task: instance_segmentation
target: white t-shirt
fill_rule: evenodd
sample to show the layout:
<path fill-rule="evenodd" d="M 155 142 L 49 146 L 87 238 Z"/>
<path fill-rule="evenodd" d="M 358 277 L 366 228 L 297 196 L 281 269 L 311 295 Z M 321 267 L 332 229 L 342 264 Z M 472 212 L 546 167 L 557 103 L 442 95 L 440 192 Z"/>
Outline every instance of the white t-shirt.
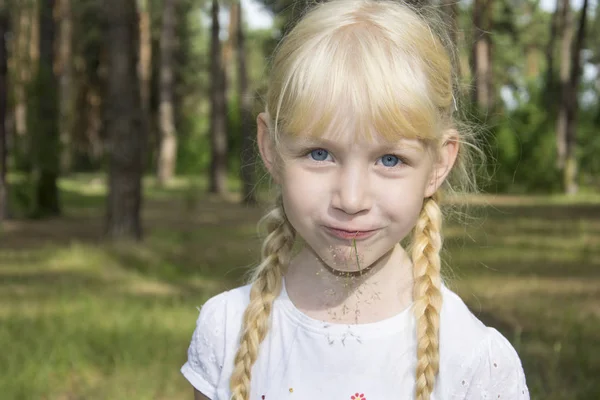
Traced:
<path fill-rule="evenodd" d="M 416 337 L 415 322 L 411 306 L 396 316 L 374 323 L 353 325 L 328 323 L 311 318 L 296 308 L 289 298 L 284 288 L 274 303 L 272 311 L 272 328 L 261 345 L 258 358 L 252 369 L 251 393 L 250 400 L 370 400 L 415 399 Z M 529 400 L 529 395 L 520 359 L 512 346 L 497 330 L 487 327 L 475 317 L 457 295 L 444 286 L 440 328 L 440 368 L 431 400 L 486 399 Z M 180 370 L 196 389 L 212 400 L 230 400 L 229 382 L 238 345 L 243 313 L 249 301 L 250 286 L 245 286 L 214 296 L 202 307 L 188 352 L 188 360 Z"/>

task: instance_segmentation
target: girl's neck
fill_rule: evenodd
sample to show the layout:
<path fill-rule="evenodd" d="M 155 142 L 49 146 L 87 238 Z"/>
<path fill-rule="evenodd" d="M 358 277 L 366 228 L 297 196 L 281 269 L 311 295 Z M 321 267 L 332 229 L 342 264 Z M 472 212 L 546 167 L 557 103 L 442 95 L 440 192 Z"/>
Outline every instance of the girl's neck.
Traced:
<path fill-rule="evenodd" d="M 388 318 L 401 312 L 412 302 L 412 289 L 413 285 L 412 264 L 406 252 L 400 245 L 396 245 L 393 249 L 373 264 L 365 267 L 366 272 L 357 276 L 341 276 L 332 272 L 307 246 L 292 260 L 286 274 L 286 289 L 291 300 L 299 310 L 313 318 L 335 323 L 368 323 L 375 322 Z"/>

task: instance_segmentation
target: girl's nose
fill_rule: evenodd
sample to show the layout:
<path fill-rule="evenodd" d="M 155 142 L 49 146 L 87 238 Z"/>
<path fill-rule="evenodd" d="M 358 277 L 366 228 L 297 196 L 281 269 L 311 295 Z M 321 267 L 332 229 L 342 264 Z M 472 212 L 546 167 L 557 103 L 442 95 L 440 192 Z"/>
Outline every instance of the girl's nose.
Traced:
<path fill-rule="evenodd" d="M 368 171 L 363 168 L 359 168 L 355 165 L 340 169 L 340 173 L 336 180 L 332 200 L 332 206 L 350 215 L 358 214 L 371 208 L 371 198 Z"/>

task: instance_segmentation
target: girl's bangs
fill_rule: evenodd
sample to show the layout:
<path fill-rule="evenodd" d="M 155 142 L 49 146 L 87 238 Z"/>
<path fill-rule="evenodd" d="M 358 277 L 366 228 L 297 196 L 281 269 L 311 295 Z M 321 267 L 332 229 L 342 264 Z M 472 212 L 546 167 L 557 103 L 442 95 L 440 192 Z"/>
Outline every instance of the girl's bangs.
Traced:
<path fill-rule="evenodd" d="M 430 99 L 431 95 L 424 66 L 402 49 L 395 48 L 375 29 L 355 24 L 343 28 L 326 37 L 316 38 L 298 50 L 303 53 L 297 55 L 296 62 L 285 79 L 279 105 L 275 112 L 276 134 L 286 134 L 317 137 L 327 134 L 337 135 L 351 133 L 360 135 L 371 141 L 375 135 L 393 143 L 401 138 L 428 140 L 435 139 L 439 133 L 439 111 Z"/>

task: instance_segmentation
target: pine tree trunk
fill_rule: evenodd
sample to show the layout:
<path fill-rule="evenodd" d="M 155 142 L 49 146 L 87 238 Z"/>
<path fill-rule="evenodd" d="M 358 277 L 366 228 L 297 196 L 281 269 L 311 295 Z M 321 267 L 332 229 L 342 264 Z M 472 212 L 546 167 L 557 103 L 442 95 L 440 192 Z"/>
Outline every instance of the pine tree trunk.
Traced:
<path fill-rule="evenodd" d="M 230 6 L 229 11 L 229 15 L 228 38 L 223 45 L 222 54 L 222 61 L 226 79 L 225 85 L 226 89 L 226 103 L 230 104 L 237 89 L 235 88 L 233 83 L 236 72 L 237 64 L 234 59 L 237 51 L 237 38 L 238 40 L 237 30 L 239 22 L 239 17 L 240 8 L 235 0 Z M 239 80 L 236 85 L 239 86 Z"/>
<path fill-rule="evenodd" d="M 492 24 L 491 15 L 491 0 L 474 0 L 473 5 L 473 22 L 474 32 L 472 56 L 472 66 L 474 82 L 473 102 L 477 104 L 480 110 L 485 111 L 490 110 L 493 106 L 494 99 L 492 79 L 492 67 L 491 50 L 492 42 L 490 34 Z"/>
<path fill-rule="evenodd" d="M 135 0 L 105 0 L 105 13 L 108 22 L 107 37 L 107 69 L 106 126 L 108 134 L 109 166 L 108 182 L 109 190 L 107 201 L 106 230 L 107 236 L 112 239 L 128 238 L 141 240 L 142 232 L 140 216 L 142 197 L 141 183 L 143 166 L 142 162 L 143 138 L 141 123 L 141 98 L 137 73 L 138 25 Z"/>
<path fill-rule="evenodd" d="M 575 151 L 576 143 L 578 100 L 577 92 L 582 73 L 582 65 L 581 54 L 585 40 L 587 16 L 589 5 L 589 0 L 584 0 L 581 10 L 577 33 L 571 55 L 571 72 L 569 88 L 570 107 L 567 120 L 568 124 L 566 132 L 566 162 L 563 177 L 564 187 L 567 194 L 575 194 L 578 190 L 577 175 L 578 177 L 578 162 Z"/>
<path fill-rule="evenodd" d="M 139 51 L 138 72 L 140 81 L 141 107 L 142 112 L 141 117 L 143 133 L 150 140 L 153 125 L 151 107 L 151 96 L 152 70 L 153 66 L 152 61 L 153 56 L 152 51 L 152 11 L 151 9 L 152 1 L 148 0 L 138 0 L 139 20 Z"/>
<path fill-rule="evenodd" d="M 7 50 L 6 39 L 9 29 L 9 22 L 8 9 L 6 4 L 6 0 L 0 0 L 0 224 L 8 218 L 8 188 L 6 176 L 7 174 L 7 135 L 5 122 L 6 120 L 7 98 Z"/>
<path fill-rule="evenodd" d="M 240 0 L 231 7 L 237 8 L 237 25 L 236 29 L 237 37 L 236 44 L 237 50 L 238 80 L 240 107 L 242 144 L 241 149 L 241 177 L 243 189 L 243 204 L 252 205 L 256 203 L 254 169 L 254 151 L 251 130 L 252 123 L 251 119 L 252 97 L 249 89 L 247 65 L 246 44 L 246 40 L 243 25 L 243 12 Z"/>
<path fill-rule="evenodd" d="M 560 0 L 559 8 L 557 10 L 560 14 L 560 22 L 558 33 L 560 41 L 560 96 L 556 132 L 557 154 L 557 167 L 560 171 L 564 171 L 567 155 L 567 131 L 569 128 L 569 119 L 572 114 L 571 108 L 572 106 L 571 90 L 570 86 L 571 82 L 571 73 L 572 47 L 574 32 L 574 22 L 569 0 Z"/>
<path fill-rule="evenodd" d="M 42 1 L 38 0 L 34 0 L 30 2 L 32 9 L 31 13 L 30 36 L 30 40 L 28 44 L 29 50 L 29 57 L 31 62 L 37 61 L 40 55 L 40 39 L 41 41 L 40 32 L 41 25 L 40 21 L 41 15 L 42 10 L 40 6 L 48 6 Z M 55 0 L 52 0 L 52 8 L 54 8 Z"/>
<path fill-rule="evenodd" d="M 161 138 L 158 165 L 158 180 L 159 184 L 163 185 L 173 178 L 175 172 L 177 149 L 177 140 L 175 123 L 174 104 L 174 58 L 176 34 L 176 0 L 163 0 L 163 16 L 160 47 L 160 85 L 159 94 L 160 98 L 159 115 Z"/>
<path fill-rule="evenodd" d="M 83 70 L 78 72 L 76 91 L 74 102 L 74 107 L 77 112 L 74 117 L 73 126 L 73 146 L 77 152 L 78 156 L 84 156 L 90 165 L 98 165 L 105 153 L 105 139 L 102 134 L 104 131 L 102 116 L 103 112 L 103 104 L 105 100 L 99 92 L 98 82 L 92 83 L 92 76 L 96 72 Z"/>
<path fill-rule="evenodd" d="M 31 132 L 31 136 L 35 138 L 32 144 L 34 155 L 33 177 L 35 192 L 33 216 L 38 217 L 52 216 L 60 214 L 59 197 L 57 183 L 59 172 L 59 137 L 58 80 L 54 72 L 55 54 L 54 56 L 55 27 L 54 14 L 55 0 L 40 1 L 39 52 L 39 63 L 37 71 L 35 107 L 36 115 L 35 132 Z"/>
<path fill-rule="evenodd" d="M 73 28 L 71 10 L 71 0 L 60 0 L 60 14 L 61 18 L 60 27 L 59 50 L 59 72 L 60 78 L 59 91 L 60 113 L 60 140 L 61 148 L 60 152 L 61 156 L 60 165 L 62 174 L 66 174 L 70 172 L 72 167 L 72 132 L 74 116 L 73 101 L 73 88 L 72 39 L 72 30 Z"/>
<path fill-rule="evenodd" d="M 211 147 L 212 158 L 210 172 L 210 193 L 225 194 L 227 190 L 227 126 L 226 119 L 227 115 L 226 96 L 226 86 L 225 71 L 222 64 L 221 46 L 219 38 L 220 27 L 218 18 L 219 14 L 219 5 L 218 0 L 212 0 L 212 7 L 211 12 L 212 18 L 211 41 Z"/>
<path fill-rule="evenodd" d="M 21 138 L 25 136 L 27 132 L 27 105 L 26 86 L 32 78 L 32 65 L 35 60 L 30 59 L 29 45 L 32 41 L 32 30 L 31 26 L 35 24 L 33 7 L 30 5 L 21 4 L 19 8 L 19 14 L 16 33 L 15 58 L 14 74 L 15 78 L 15 83 L 14 87 L 15 99 L 14 114 L 16 135 Z"/>
<path fill-rule="evenodd" d="M 561 0 L 556 0 L 556 7 L 551 20 L 550 29 L 550 34 L 546 49 L 546 86 L 547 100 L 546 102 L 547 106 L 552 107 L 556 103 L 554 100 L 557 90 L 556 86 L 554 60 L 555 62 L 555 52 L 556 40 L 559 29 L 562 29 Z"/>

